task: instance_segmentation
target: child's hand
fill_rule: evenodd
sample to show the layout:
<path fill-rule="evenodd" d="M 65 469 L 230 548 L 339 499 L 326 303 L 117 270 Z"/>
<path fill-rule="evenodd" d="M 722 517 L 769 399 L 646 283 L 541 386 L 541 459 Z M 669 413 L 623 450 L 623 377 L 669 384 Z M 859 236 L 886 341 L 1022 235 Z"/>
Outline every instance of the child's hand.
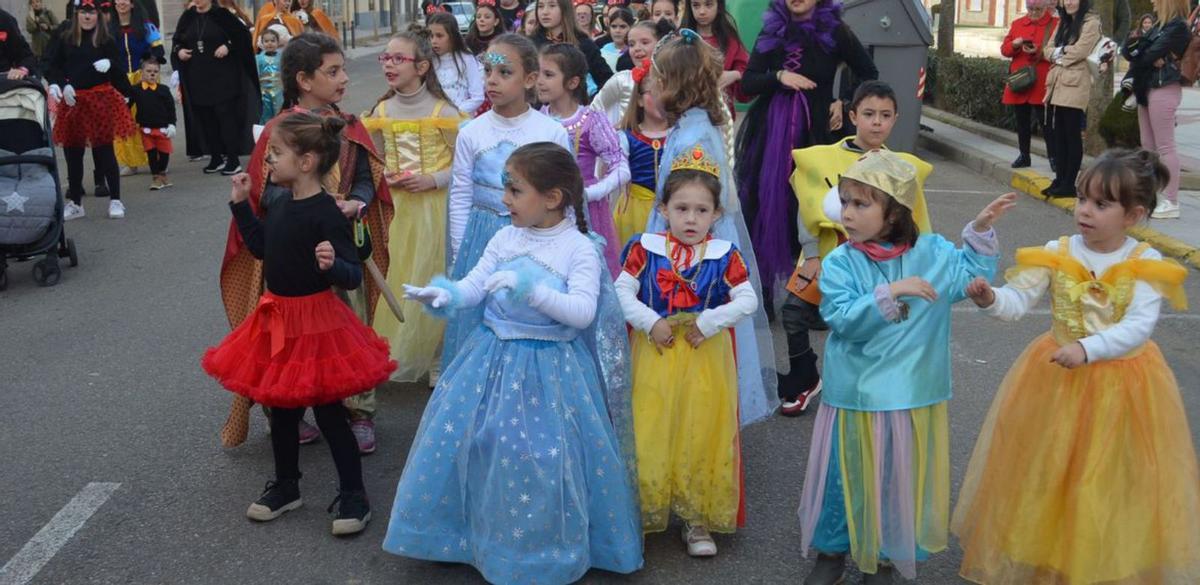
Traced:
<path fill-rule="evenodd" d="M 329 241 L 322 241 L 314 248 L 319 270 L 326 271 L 332 267 L 335 257 L 334 249 Z"/>
<path fill-rule="evenodd" d="M 818 86 L 814 81 L 800 74 L 787 71 L 782 71 L 779 75 L 778 79 L 783 86 L 794 91 L 805 91 L 814 89 Z"/>
<path fill-rule="evenodd" d="M 981 233 L 987 232 L 991 227 L 994 222 L 1003 216 L 1016 205 L 1017 195 L 1014 191 L 999 197 L 990 203 L 979 213 L 974 221 L 974 231 Z"/>
<path fill-rule="evenodd" d="M 701 332 L 696 324 L 692 323 L 688 328 L 684 338 L 693 348 L 697 348 L 708 338 Z"/>
<path fill-rule="evenodd" d="M 347 219 L 353 220 L 357 218 L 362 209 L 365 205 L 360 201 L 352 199 L 338 200 L 337 203 L 339 209 Z"/>
<path fill-rule="evenodd" d="M 917 297 L 932 302 L 937 300 L 938 296 L 937 292 L 929 282 L 919 277 L 913 276 L 891 283 L 890 288 L 893 297 L 898 299 L 901 297 Z"/>
<path fill-rule="evenodd" d="M 436 181 L 432 175 L 422 174 L 412 174 L 410 173 L 399 181 L 396 187 L 409 192 L 416 193 L 430 191 L 436 188 Z"/>
<path fill-rule="evenodd" d="M 967 285 L 965 291 L 968 297 L 980 308 L 986 308 L 992 305 L 995 301 L 995 294 L 987 280 L 982 277 L 978 277 Z"/>
<path fill-rule="evenodd" d="M 250 190 L 250 178 L 248 174 L 243 172 L 235 175 L 231 177 L 231 186 L 230 201 L 233 203 L 239 203 L 248 199 Z"/>
<path fill-rule="evenodd" d="M 1086 349 L 1078 342 L 1074 342 L 1058 349 L 1051 358 L 1051 362 L 1059 365 L 1067 369 L 1073 369 L 1087 363 Z"/>
<path fill-rule="evenodd" d="M 436 309 L 449 305 L 451 298 L 449 292 L 443 289 L 435 287 L 418 287 L 413 285 L 403 284 L 404 299 L 420 302 L 431 306 Z"/>
<path fill-rule="evenodd" d="M 401 173 L 397 173 L 392 171 L 385 171 L 384 176 L 385 180 L 389 186 L 389 187 L 400 188 L 403 180 L 411 174 L 408 170 Z"/>
<path fill-rule="evenodd" d="M 650 338 L 655 344 L 660 356 L 662 353 L 662 348 L 672 348 L 674 343 L 674 338 L 670 324 L 664 319 L 659 319 L 653 326 L 650 332 Z"/>

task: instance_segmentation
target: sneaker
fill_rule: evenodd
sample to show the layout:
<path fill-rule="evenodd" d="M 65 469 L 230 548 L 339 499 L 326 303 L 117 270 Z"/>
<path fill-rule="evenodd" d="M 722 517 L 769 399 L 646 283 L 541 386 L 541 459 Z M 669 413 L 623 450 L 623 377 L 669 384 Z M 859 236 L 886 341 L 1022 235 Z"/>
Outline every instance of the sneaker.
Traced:
<path fill-rule="evenodd" d="M 213 156 L 207 166 L 202 170 L 206 174 L 212 174 L 220 171 L 225 163 L 223 157 L 219 156 Z"/>
<path fill-rule="evenodd" d="M 1018 168 L 1027 168 L 1031 166 L 1031 159 L 1030 155 L 1026 154 L 1020 154 L 1014 161 L 1011 165 L 1011 168 L 1017 169 Z"/>
<path fill-rule="evenodd" d="M 1136 100 L 1136 96 L 1131 94 L 1124 101 L 1122 105 L 1122 110 L 1126 112 L 1136 112 L 1138 105 Z"/>
<path fill-rule="evenodd" d="M 80 218 L 85 217 L 86 213 L 82 206 L 71 201 L 67 201 L 64 207 L 63 216 L 64 221 L 69 221 Z"/>
<path fill-rule="evenodd" d="M 876 573 L 872 574 L 864 574 L 863 585 L 891 585 L 894 581 L 894 576 L 895 570 L 893 565 L 880 563 L 877 567 Z"/>
<path fill-rule="evenodd" d="M 336 536 L 352 535 L 363 531 L 371 518 L 369 503 L 365 490 L 355 490 L 351 491 L 340 491 L 326 511 L 332 513 L 336 504 L 338 511 L 332 525 L 332 534 Z"/>
<path fill-rule="evenodd" d="M 138 167 L 134 166 L 134 167 L 125 166 L 121 165 L 119 169 L 119 173 L 122 177 L 135 175 L 138 174 Z"/>
<path fill-rule="evenodd" d="M 839 585 L 845 581 L 845 555 L 828 555 L 819 553 L 814 568 L 803 581 L 803 585 Z"/>
<path fill-rule="evenodd" d="M 159 176 L 155 175 L 152 180 L 149 189 L 153 191 L 157 191 L 163 189 L 164 187 L 163 183 Z"/>
<path fill-rule="evenodd" d="M 188 162 L 196 162 L 204 159 L 206 157 L 203 155 L 200 155 L 196 156 L 188 156 L 187 159 Z"/>
<path fill-rule="evenodd" d="M 806 410 L 816 397 L 822 391 L 823 385 L 822 381 L 818 380 L 815 386 L 803 392 L 793 401 L 783 401 L 781 404 L 781 414 L 785 416 L 798 416 Z"/>
<path fill-rule="evenodd" d="M 702 526 L 685 523 L 682 529 L 682 537 L 686 544 L 689 556 L 696 557 L 714 557 L 717 553 L 717 547 L 711 535 L 706 528 Z"/>
<path fill-rule="evenodd" d="M 312 443 L 316 441 L 320 438 L 321 434 L 319 429 L 302 418 L 299 423 L 299 444 L 303 445 Z"/>
<path fill-rule="evenodd" d="M 1180 218 L 1180 207 L 1178 203 L 1164 198 L 1158 202 L 1151 216 L 1153 219 L 1176 219 Z"/>
<path fill-rule="evenodd" d="M 163 173 L 160 177 L 160 182 L 163 188 L 173 187 L 173 183 L 169 179 L 169 175 Z"/>
<path fill-rule="evenodd" d="M 124 205 L 121 200 L 114 200 L 116 199 L 110 201 L 108 211 L 108 217 L 111 219 L 124 219 L 126 210 Z"/>
<path fill-rule="evenodd" d="M 257 501 L 250 505 L 246 513 L 247 517 L 255 521 L 266 522 L 277 518 L 286 512 L 300 508 L 302 504 L 297 479 L 286 479 L 288 480 L 268 481 L 262 494 Z"/>
<path fill-rule="evenodd" d="M 237 158 L 233 157 L 228 157 L 222 169 L 221 167 L 220 173 L 225 176 L 231 176 L 241 172 L 242 168 Z"/>
<path fill-rule="evenodd" d="M 350 425 L 352 433 L 354 434 L 360 454 L 366 455 L 375 452 L 376 448 L 375 428 L 372 420 L 368 419 L 358 419 L 352 421 Z"/>

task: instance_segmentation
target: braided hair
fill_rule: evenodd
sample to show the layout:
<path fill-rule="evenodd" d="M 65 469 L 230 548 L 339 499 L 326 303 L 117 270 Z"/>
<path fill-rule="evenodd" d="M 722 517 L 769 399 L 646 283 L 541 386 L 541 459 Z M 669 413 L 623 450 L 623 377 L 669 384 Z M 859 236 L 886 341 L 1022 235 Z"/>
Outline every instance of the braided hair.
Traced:
<path fill-rule="evenodd" d="M 510 155 L 507 164 L 513 171 L 519 174 L 536 190 L 542 193 L 557 189 L 562 193 L 563 199 L 562 205 L 557 210 L 574 209 L 576 225 L 581 233 L 588 234 L 589 230 L 586 218 L 586 204 L 583 180 L 574 157 L 569 151 L 557 144 L 550 142 L 535 142 L 520 147 Z"/>

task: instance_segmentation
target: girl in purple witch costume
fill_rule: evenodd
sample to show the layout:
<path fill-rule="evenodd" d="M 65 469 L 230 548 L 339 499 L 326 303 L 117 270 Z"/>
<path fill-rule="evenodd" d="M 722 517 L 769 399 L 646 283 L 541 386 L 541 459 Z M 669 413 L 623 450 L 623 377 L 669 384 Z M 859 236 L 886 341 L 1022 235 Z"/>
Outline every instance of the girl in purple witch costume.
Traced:
<path fill-rule="evenodd" d="M 793 168 L 791 150 L 835 141 L 834 133 L 842 128 L 844 105 L 848 103 L 858 82 L 879 77 L 871 57 L 841 17 L 841 4 L 831 0 L 772 0 L 741 82 L 742 91 L 748 96 L 757 96 L 737 136 L 739 194 L 750 233 L 766 298 L 775 283 L 791 274 L 799 251 L 796 200 L 788 184 Z M 843 63 L 849 66 L 856 80 L 839 99 L 834 101 L 832 88 L 837 70 Z"/>

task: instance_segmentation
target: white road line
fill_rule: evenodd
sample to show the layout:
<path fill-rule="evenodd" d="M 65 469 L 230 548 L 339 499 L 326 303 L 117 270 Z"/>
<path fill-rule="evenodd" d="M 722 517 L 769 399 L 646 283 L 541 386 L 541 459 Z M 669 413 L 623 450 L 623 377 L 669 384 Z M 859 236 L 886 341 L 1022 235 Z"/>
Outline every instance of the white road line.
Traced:
<path fill-rule="evenodd" d="M 31 581 L 36 575 L 111 496 L 120 487 L 121 483 L 94 482 L 88 484 L 24 545 L 20 551 L 0 569 L 0 585 L 24 585 Z"/>
<path fill-rule="evenodd" d="M 1200 314 L 1184 313 L 1160 313 L 1159 320 L 1171 321 L 1175 320 L 1182 321 L 1200 321 Z M 959 313 L 979 313 L 979 311 L 973 307 L 967 306 L 956 306 L 952 308 L 952 312 Z M 1032 309 L 1026 314 L 1031 315 L 1048 316 L 1052 312 L 1048 309 L 1036 308 L 1038 309 Z"/>

